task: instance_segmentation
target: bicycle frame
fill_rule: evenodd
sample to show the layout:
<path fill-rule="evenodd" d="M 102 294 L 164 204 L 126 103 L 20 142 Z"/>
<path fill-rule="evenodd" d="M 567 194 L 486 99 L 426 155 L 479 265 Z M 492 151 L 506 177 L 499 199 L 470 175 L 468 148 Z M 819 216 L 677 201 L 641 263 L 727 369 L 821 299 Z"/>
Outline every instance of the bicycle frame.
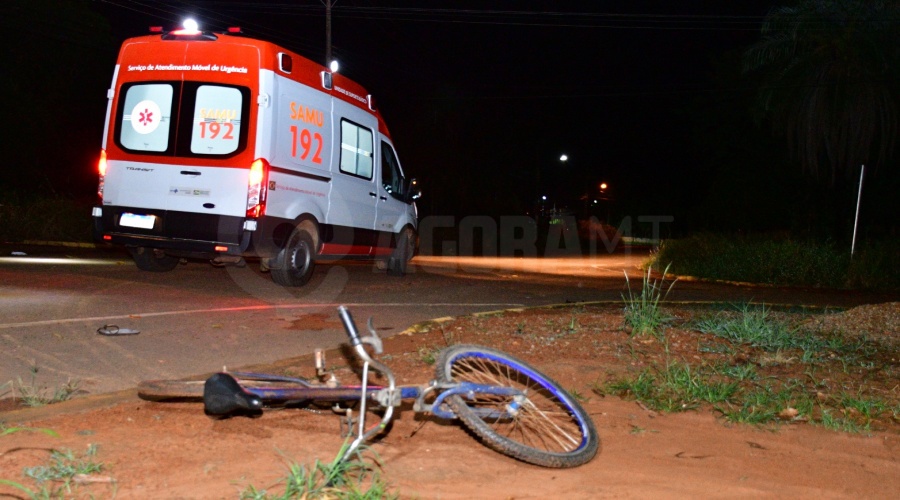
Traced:
<path fill-rule="evenodd" d="M 384 407 L 397 406 L 403 401 L 414 400 L 413 411 L 430 413 L 441 419 L 453 419 L 457 417 L 452 411 L 444 409 L 444 399 L 452 395 L 471 396 L 475 394 L 488 394 L 500 396 L 524 396 L 518 389 L 465 382 L 446 384 L 433 383 L 425 385 L 403 385 L 395 387 L 394 396 L 390 396 L 385 386 L 375 385 L 366 385 L 366 398 Z M 295 402 L 359 402 L 363 385 L 342 385 L 333 387 L 313 385 L 303 379 L 250 372 L 228 372 L 239 379 L 250 379 L 260 381 L 283 382 L 296 383 L 302 387 L 291 388 L 245 387 L 246 391 L 265 400 L 288 403 Z M 483 412 L 484 417 L 498 417 L 497 412 Z M 433 403 L 425 403 L 425 399 L 432 394 L 436 394 Z"/>
<path fill-rule="evenodd" d="M 385 429 L 393 417 L 394 408 L 399 407 L 404 400 L 414 400 L 413 411 L 428 413 L 442 419 L 457 419 L 456 415 L 445 402 L 446 397 L 458 395 L 472 400 L 477 394 L 510 397 L 511 401 L 503 412 L 495 409 L 474 409 L 482 418 L 499 419 L 514 418 L 522 403 L 526 399 L 522 391 L 514 388 L 468 382 L 450 383 L 440 383 L 434 381 L 422 386 L 405 385 L 397 386 L 393 372 L 384 364 L 372 358 L 366 349 L 367 344 L 379 355 L 382 351 L 382 343 L 370 321 L 369 326 L 370 336 L 361 337 L 348 310 L 341 305 L 338 310 L 353 349 L 356 355 L 363 363 L 360 386 L 318 386 L 297 378 L 247 372 L 234 372 L 230 374 L 238 379 L 251 379 L 259 381 L 286 382 L 298 384 L 296 388 L 242 387 L 248 392 L 266 401 L 297 402 L 359 402 L 359 424 L 355 439 L 344 451 L 339 460 L 344 460 L 364 442 Z M 375 402 L 386 411 L 378 424 L 366 429 L 366 407 L 368 402 Z M 387 386 L 368 384 L 370 367 L 387 378 Z M 435 398 L 429 403 L 425 401 L 431 397 Z"/>

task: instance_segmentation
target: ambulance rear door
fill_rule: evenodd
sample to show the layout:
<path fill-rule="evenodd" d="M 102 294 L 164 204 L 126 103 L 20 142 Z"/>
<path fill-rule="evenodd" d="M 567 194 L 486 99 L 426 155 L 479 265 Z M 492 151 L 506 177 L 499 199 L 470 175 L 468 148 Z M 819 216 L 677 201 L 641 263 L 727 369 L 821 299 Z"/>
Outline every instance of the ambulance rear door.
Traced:
<path fill-rule="evenodd" d="M 134 66 L 122 67 L 126 74 L 119 92 L 113 140 L 126 155 L 123 159 L 111 154 L 105 182 L 103 204 L 116 210 L 116 230 L 141 233 L 170 238 L 237 243 L 247 208 L 247 190 L 250 161 L 248 147 L 252 94 L 250 80 L 243 72 L 235 78 L 219 70 L 219 59 L 227 59 L 215 42 L 162 42 L 140 46 L 142 54 L 155 45 L 155 50 L 143 55 L 155 69 L 138 75 L 126 75 Z M 230 45 L 227 53 L 241 52 L 235 59 L 254 65 L 258 63 L 258 54 L 249 47 Z M 256 66 L 242 66 L 244 72 L 257 74 Z M 162 50 L 177 47 L 181 50 Z"/>

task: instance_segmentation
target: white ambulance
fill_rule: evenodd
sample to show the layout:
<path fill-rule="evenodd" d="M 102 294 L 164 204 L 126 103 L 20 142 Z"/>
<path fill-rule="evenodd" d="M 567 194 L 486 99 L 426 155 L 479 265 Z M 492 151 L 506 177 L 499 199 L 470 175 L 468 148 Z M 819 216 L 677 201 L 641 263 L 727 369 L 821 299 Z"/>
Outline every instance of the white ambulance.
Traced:
<path fill-rule="evenodd" d="M 285 286 L 301 286 L 309 280 L 317 259 L 351 258 L 383 260 L 390 274 L 403 274 L 417 244 L 416 182 L 406 180 L 386 126 L 369 95 L 360 85 L 307 59 L 271 43 L 242 37 L 235 28 L 226 33 L 210 33 L 192 27 L 126 40 L 121 48 L 108 97 L 109 101 L 99 166 L 99 205 L 93 208 L 95 238 L 127 247 L 142 271 L 170 271 L 184 258 L 206 258 L 217 264 L 242 263 L 245 256 L 259 256 L 263 270 L 270 270 L 274 281 Z"/>

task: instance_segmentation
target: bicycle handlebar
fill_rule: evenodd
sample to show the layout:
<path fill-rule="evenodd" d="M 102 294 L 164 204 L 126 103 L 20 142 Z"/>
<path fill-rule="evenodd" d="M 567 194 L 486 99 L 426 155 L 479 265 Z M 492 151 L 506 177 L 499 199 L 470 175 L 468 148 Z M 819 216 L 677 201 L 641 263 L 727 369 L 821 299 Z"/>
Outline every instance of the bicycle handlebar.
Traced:
<path fill-rule="evenodd" d="M 354 347 L 359 346 L 362 342 L 359 333 L 349 310 L 345 306 L 341 305 L 338 308 L 339 316 L 343 324 L 351 344 Z"/>

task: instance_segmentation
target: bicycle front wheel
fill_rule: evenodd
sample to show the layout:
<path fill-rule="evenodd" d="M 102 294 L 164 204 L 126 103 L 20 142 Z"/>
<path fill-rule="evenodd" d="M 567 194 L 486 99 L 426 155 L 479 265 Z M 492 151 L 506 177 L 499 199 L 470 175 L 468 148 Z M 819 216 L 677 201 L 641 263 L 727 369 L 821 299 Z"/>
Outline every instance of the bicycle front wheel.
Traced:
<path fill-rule="evenodd" d="M 442 350 L 436 369 L 438 381 L 449 383 L 468 382 L 483 385 L 514 388 L 521 392 L 522 396 L 506 396 L 477 393 L 447 396 L 446 402 L 464 424 L 494 450 L 525 462 L 546 467 L 563 468 L 579 466 L 591 460 L 598 452 L 599 438 L 592 420 L 578 402 L 555 382 L 523 361 L 503 352 L 486 347 L 470 345 L 458 345 Z"/>

